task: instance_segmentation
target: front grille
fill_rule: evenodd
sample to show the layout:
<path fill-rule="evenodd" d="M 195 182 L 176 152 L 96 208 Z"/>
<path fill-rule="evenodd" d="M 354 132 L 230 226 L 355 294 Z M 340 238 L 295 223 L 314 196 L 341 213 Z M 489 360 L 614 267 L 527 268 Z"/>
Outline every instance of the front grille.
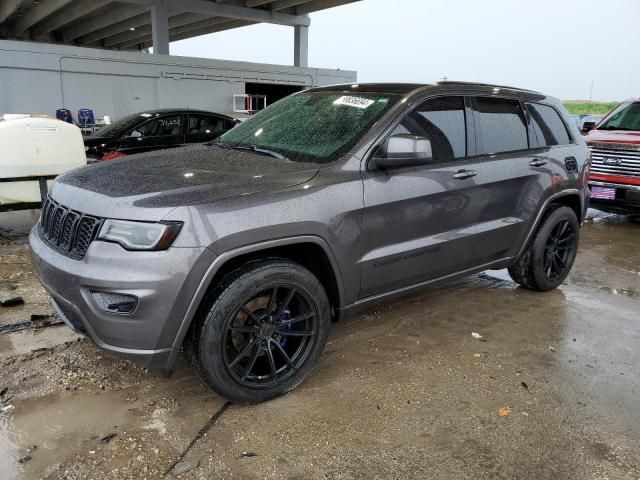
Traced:
<path fill-rule="evenodd" d="M 40 234 L 52 248 L 68 256 L 78 259 L 83 258 L 91 243 L 95 239 L 103 220 L 102 218 L 83 214 L 63 206 L 48 196 L 43 204 L 39 226 Z"/>
<path fill-rule="evenodd" d="M 640 177 L 640 146 L 620 144 L 591 144 L 589 147 L 592 153 L 591 172 L 603 174 L 636 177 Z"/>

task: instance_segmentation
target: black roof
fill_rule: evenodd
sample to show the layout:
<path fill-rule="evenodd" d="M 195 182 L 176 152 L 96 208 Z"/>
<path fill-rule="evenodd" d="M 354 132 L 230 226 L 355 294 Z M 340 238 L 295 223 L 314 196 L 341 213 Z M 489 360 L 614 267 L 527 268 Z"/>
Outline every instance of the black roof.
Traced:
<path fill-rule="evenodd" d="M 233 119 L 227 115 L 216 112 L 198 109 L 182 108 L 163 108 L 159 109 L 154 109 L 144 110 L 131 115 L 138 115 L 147 114 L 152 115 L 168 113 L 199 113 L 219 116 L 224 118 Z"/>
<path fill-rule="evenodd" d="M 380 93 L 404 95 L 408 93 L 421 90 L 440 89 L 445 89 L 449 90 L 453 89 L 481 93 L 497 93 L 496 89 L 502 93 L 510 93 L 522 96 L 528 96 L 545 97 L 541 93 L 525 89 L 500 85 L 469 82 L 453 81 L 443 81 L 436 84 L 402 83 L 367 83 L 341 84 L 319 87 L 310 89 L 310 91 L 357 91 L 373 93 Z"/>
<path fill-rule="evenodd" d="M 373 93 L 398 94 L 402 95 L 421 88 L 433 86 L 428 84 L 408 83 L 354 83 L 352 84 L 341 84 L 331 85 L 313 88 L 306 91 L 359 91 Z"/>

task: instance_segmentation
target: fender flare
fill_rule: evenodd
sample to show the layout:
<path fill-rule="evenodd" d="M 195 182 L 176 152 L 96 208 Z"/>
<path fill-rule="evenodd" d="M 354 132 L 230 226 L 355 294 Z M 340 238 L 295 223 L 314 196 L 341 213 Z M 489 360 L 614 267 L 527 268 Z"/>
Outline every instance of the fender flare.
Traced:
<path fill-rule="evenodd" d="M 168 370 L 172 370 L 185 337 L 191 325 L 199 307 L 213 279 L 222 266 L 230 260 L 239 256 L 276 247 L 304 243 L 313 243 L 321 247 L 328 259 L 335 275 L 339 298 L 343 297 L 343 287 L 342 274 L 333 252 L 328 243 L 321 237 L 314 235 L 304 235 L 300 236 L 286 237 L 243 246 L 225 252 L 215 258 L 206 271 L 197 288 L 182 319 L 171 347 L 171 351 L 167 364 Z"/>
<path fill-rule="evenodd" d="M 549 197 L 540 209 L 533 224 L 528 233 L 520 249 L 514 258 L 520 257 L 528 245 L 532 237 L 538 228 L 544 214 L 552 203 L 557 199 L 568 196 L 576 196 L 580 199 L 581 209 L 584 213 L 585 207 L 585 199 L 582 191 L 575 189 L 567 189 L 556 193 Z M 581 223 L 580 218 L 579 221 Z"/>

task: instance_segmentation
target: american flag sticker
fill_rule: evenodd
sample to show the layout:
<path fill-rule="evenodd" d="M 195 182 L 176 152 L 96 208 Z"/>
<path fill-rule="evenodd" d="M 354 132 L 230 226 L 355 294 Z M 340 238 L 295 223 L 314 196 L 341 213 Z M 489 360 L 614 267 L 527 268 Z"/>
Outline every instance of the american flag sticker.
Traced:
<path fill-rule="evenodd" d="M 591 194 L 591 198 L 611 200 L 615 199 L 616 194 L 616 190 L 615 188 L 596 186 L 590 186 Z"/>

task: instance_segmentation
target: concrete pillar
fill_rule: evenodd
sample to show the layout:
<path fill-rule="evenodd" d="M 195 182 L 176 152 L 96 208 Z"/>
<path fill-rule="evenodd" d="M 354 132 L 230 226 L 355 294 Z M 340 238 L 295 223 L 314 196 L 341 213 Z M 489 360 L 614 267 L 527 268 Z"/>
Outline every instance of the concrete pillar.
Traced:
<path fill-rule="evenodd" d="M 294 26 L 294 66 L 301 67 L 308 67 L 308 34 L 309 26 Z"/>
<path fill-rule="evenodd" d="M 165 5 L 159 2 L 151 6 L 152 39 L 153 43 L 153 54 L 160 54 L 169 55 L 169 34 L 168 11 Z"/>

